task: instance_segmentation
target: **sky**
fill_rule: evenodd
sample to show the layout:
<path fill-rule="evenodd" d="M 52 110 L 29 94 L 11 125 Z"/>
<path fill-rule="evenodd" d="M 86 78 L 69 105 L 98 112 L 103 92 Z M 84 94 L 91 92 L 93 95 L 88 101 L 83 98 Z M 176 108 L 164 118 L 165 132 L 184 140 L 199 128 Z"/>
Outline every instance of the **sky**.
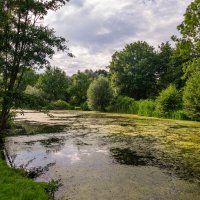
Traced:
<path fill-rule="evenodd" d="M 114 52 L 122 50 L 126 44 L 141 40 L 146 41 L 155 48 L 163 42 L 170 41 L 171 35 L 178 35 L 177 27 L 183 20 L 183 15 L 187 7 L 193 0 L 72 0 L 58 11 L 49 13 L 44 22 L 56 30 L 56 35 L 64 37 L 68 42 L 69 50 L 76 56 L 73 58 L 68 57 L 66 53 L 56 53 L 51 63 L 54 66 L 59 67 L 65 71 L 67 75 L 71 75 L 77 72 L 78 70 L 83 71 L 86 69 L 98 70 L 99 69 L 105 69 L 109 64 L 112 56 Z"/>

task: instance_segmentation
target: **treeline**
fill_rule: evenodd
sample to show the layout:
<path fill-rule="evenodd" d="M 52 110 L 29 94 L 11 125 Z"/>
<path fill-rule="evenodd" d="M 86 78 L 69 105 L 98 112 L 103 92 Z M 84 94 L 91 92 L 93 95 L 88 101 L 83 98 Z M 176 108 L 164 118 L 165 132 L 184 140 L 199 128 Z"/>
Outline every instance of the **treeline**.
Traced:
<path fill-rule="evenodd" d="M 200 2 L 196 0 L 187 7 L 183 22 L 177 27 L 181 34 L 180 38 L 173 36 L 172 39 L 176 47 L 172 47 L 169 42 L 163 43 L 156 49 L 144 41 L 139 41 L 126 45 L 122 51 L 118 51 L 113 54 L 112 59 L 106 71 L 102 70 L 95 71 L 89 70 L 83 72 L 79 72 L 70 77 L 65 74 L 65 72 L 58 68 L 48 68 L 43 74 L 37 74 L 32 70 L 27 70 L 24 76 L 24 80 L 21 85 L 22 90 L 24 90 L 26 95 L 22 102 L 24 107 L 28 108 L 39 107 L 50 109 L 72 109 L 93 110 L 115 112 L 138 114 L 148 116 L 165 117 L 169 118 L 200 120 L 200 36 L 200 14 L 198 10 Z"/>
<path fill-rule="evenodd" d="M 78 71 L 78 72 L 70 77 L 66 75 L 64 71 L 56 67 L 52 68 L 48 68 L 44 73 L 36 73 L 33 69 L 28 69 L 24 74 L 24 78 L 20 86 L 21 90 L 21 95 L 19 99 L 15 103 L 15 108 L 38 109 L 76 109 L 89 110 L 87 103 L 87 91 L 91 83 L 101 75 L 106 77 L 108 76 L 108 72 L 104 70 L 93 71 L 91 70 L 86 70 L 83 72 Z"/>
<path fill-rule="evenodd" d="M 171 47 L 169 42 L 161 44 L 156 50 L 146 42 L 139 41 L 128 45 L 121 51 L 115 53 L 112 57 L 112 61 L 108 67 L 108 71 L 102 70 L 95 71 L 87 70 L 83 72 L 79 72 L 70 77 L 65 74 L 65 72 L 58 68 L 48 68 L 44 73 L 38 74 L 34 71 L 30 69 L 24 75 L 24 80 L 20 88 L 25 91 L 24 99 L 19 101 L 19 105 L 24 108 L 59 109 L 72 109 L 91 110 L 138 114 L 140 115 L 162 117 L 178 119 L 189 119 L 198 120 L 200 115 L 199 111 L 200 101 L 200 78 L 198 70 L 194 70 L 190 75 L 185 72 L 183 68 L 186 64 L 185 59 L 180 56 L 179 49 Z M 194 65 L 194 62 L 189 61 L 189 66 Z"/>

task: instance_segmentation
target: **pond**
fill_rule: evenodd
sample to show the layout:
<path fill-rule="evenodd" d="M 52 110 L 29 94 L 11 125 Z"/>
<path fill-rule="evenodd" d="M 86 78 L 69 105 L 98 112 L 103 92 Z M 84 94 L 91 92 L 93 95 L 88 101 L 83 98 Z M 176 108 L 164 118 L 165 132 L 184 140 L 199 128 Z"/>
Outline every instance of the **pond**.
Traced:
<path fill-rule="evenodd" d="M 122 200 L 182 200 L 195 200 L 200 199 L 200 187 L 198 183 L 198 176 L 194 177 L 184 168 L 182 169 L 178 164 L 174 167 L 167 159 L 169 157 L 165 148 L 169 141 L 160 141 L 170 129 L 175 135 L 186 129 L 190 129 L 195 135 L 199 134 L 200 127 L 199 123 L 195 124 L 184 124 L 175 121 L 151 119 L 127 115 L 109 114 L 91 112 L 71 111 L 57 111 L 47 114 L 36 112 L 27 111 L 22 115 L 18 114 L 16 118 L 17 125 L 14 132 L 19 135 L 6 137 L 5 142 L 5 148 L 9 162 L 16 167 L 25 169 L 35 181 L 50 181 L 51 179 L 60 180 L 62 185 L 56 195 L 56 199 L 91 200 Z"/>

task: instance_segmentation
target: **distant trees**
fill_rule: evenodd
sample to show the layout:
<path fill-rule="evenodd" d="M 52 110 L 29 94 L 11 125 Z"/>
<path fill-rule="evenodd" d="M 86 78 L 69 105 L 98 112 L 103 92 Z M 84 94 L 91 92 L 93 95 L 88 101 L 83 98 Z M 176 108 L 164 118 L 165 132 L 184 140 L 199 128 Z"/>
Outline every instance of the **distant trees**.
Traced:
<path fill-rule="evenodd" d="M 82 72 L 79 71 L 70 78 L 69 94 L 70 98 L 70 103 L 77 106 L 80 105 L 85 104 L 87 100 L 87 91 L 89 86 L 94 79 L 99 77 L 100 75 L 107 76 L 108 72 L 104 70 L 98 70 L 94 71 L 90 70 L 84 70 L 86 71 Z"/>
<path fill-rule="evenodd" d="M 70 103 L 74 105 L 80 105 L 85 102 L 87 101 L 87 91 L 90 84 L 93 80 L 93 72 L 88 70 L 89 71 L 82 72 L 78 71 L 76 75 L 75 73 L 71 78 L 69 89 L 70 99 Z"/>
<path fill-rule="evenodd" d="M 100 76 L 99 78 L 94 80 L 90 85 L 87 92 L 88 102 L 89 108 L 92 110 L 105 111 L 106 108 L 109 104 L 112 98 L 112 91 L 107 78 Z"/>
<path fill-rule="evenodd" d="M 69 79 L 66 75 L 65 72 L 58 68 L 57 68 L 53 67 L 55 68 L 50 68 L 45 71 L 40 77 L 37 84 L 38 84 L 38 87 L 46 93 L 46 97 L 51 101 L 62 99 L 65 99 L 67 94 L 67 90 L 69 86 Z"/>

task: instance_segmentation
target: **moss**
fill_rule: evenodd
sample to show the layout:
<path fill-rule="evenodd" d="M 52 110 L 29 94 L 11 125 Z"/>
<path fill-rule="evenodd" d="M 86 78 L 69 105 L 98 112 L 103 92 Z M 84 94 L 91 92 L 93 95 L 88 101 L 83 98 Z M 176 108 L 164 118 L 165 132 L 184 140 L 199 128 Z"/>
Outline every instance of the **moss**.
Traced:
<path fill-rule="evenodd" d="M 33 180 L 29 179 L 25 176 L 24 172 L 20 170 L 10 168 L 6 165 L 5 161 L 0 160 L 0 199 L 3 200 L 48 200 L 48 196 L 45 191 L 45 186 L 46 188 L 47 184 L 34 182 Z"/>

